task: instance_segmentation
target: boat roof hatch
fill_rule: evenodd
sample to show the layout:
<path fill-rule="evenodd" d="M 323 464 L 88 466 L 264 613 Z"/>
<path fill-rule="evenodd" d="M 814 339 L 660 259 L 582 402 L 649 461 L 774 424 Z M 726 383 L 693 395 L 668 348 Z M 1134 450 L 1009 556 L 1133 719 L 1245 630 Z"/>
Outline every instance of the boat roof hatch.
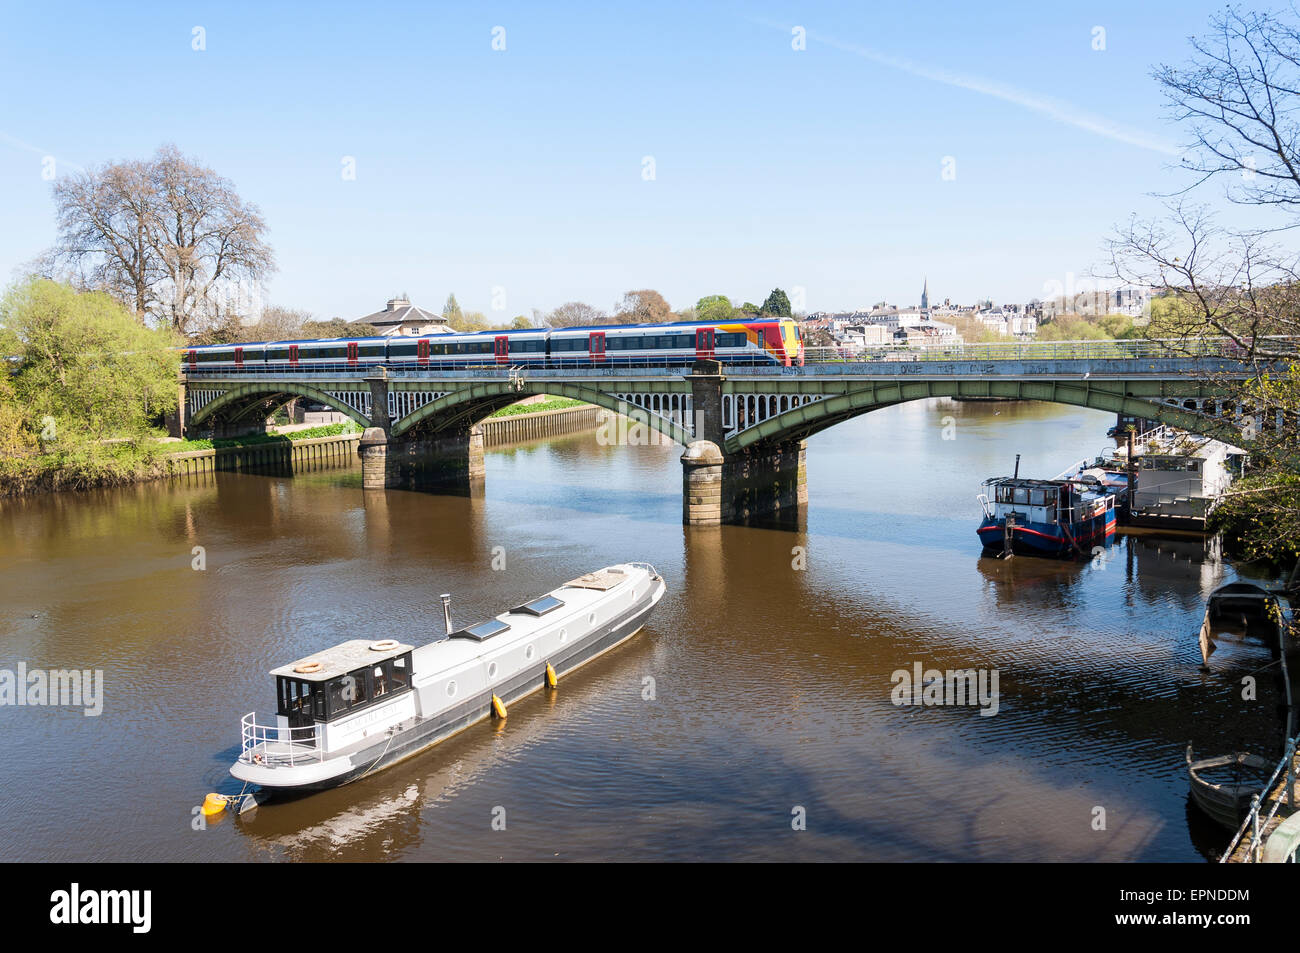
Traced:
<path fill-rule="evenodd" d="M 553 596 L 548 594 L 511 609 L 510 614 L 526 614 L 540 617 L 565 605 L 563 601 Z"/>
<path fill-rule="evenodd" d="M 614 568 L 606 568 L 583 575 L 564 584 L 566 588 L 582 588 L 602 591 L 606 591 L 626 581 L 627 575 L 622 569 Z"/>
<path fill-rule="evenodd" d="M 510 629 L 510 625 L 496 618 L 451 633 L 448 637 L 474 640 L 480 642 L 506 631 Z"/>
<path fill-rule="evenodd" d="M 322 682 L 413 651 L 413 646 L 388 640 L 379 642 L 363 639 L 348 641 L 270 671 L 272 676 L 291 678 L 311 682 Z M 382 649 L 371 648 L 377 645 L 386 646 Z M 299 671 L 303 667 L 310 671 Z"/>

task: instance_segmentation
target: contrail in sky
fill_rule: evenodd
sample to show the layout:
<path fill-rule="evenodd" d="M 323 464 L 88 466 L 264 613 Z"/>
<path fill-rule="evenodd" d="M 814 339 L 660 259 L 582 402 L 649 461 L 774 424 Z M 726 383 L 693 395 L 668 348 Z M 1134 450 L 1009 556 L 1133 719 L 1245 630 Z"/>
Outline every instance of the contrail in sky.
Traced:
<path fill-rule="evenodd" d="M 3 132 L 0 132 L 0 140 L 22 149 L 44 157 L 52 155 L 49 152 L 29 143 L 11 136 Z M 67 166 L 78 171 L 84 171 L 83 167 L 74 163 L 56 157 L 57 164 Z"/>
<path fill-rule="evenodd" d="M 1068 103 L 1016 88 L 1007 84 L 919 64 L 905 58 L 891 55 L 809 31 L 805 34 L 811 40 L 927 80 L 989 96 L 1016 105 L 1054 120 L 1109 139 L 1173 157 L 1183 153 L 1168 141 L 1082 111 Z M 764 20 L 753 20 L 763 25 L 786 29 L 783 25 Z"/>

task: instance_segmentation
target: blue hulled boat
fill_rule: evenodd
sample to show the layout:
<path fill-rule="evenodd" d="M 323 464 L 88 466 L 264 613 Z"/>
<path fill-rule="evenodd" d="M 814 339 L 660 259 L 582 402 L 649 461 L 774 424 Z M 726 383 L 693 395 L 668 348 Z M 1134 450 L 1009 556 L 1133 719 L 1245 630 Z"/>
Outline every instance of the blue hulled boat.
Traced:
<path fill-rule="evenodd" d="M 985 550 L 1028 555 L 1051 556 L 1091 555 L 1092 547 L 1105 544 L 1116 529 L 1116 496 L 1111 487 L 1094 478 L 1039 480 L 1017 477 L 992 478 L 983 482 L 988 491 L 979 497 L 985 516 L 977 532 Z"/>

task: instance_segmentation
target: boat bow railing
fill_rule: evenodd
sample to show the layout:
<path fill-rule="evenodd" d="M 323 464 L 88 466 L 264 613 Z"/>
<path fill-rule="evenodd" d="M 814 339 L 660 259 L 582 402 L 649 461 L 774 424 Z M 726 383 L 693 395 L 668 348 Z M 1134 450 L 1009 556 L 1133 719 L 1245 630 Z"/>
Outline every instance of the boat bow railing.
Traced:
<path fill-rule="evenodd" d="M 629 562 L 627 565 L 647 571 L 652 579 L 658 579 L 659 575 L 654 566 L 645 562 Z"/>
<path fill-rule="evenodd" d="M 258 724 L 255 712 L 250 712 L 241 718 L 241 747 L 240 762 L 271 767 L 290 767 L 321 761 L 320 743 L 317 726 L 299 727 L 286 727 Z"/>

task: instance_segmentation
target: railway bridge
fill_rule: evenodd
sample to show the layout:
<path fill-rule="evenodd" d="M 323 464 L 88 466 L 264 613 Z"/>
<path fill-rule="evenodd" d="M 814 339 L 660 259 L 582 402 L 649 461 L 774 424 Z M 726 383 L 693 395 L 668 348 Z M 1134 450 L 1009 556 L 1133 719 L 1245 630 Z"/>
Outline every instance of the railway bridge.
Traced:
<path fill-rule="evenodd" d="M 545 394 L 585 400 L 628 418 L 632 425 L 665 434 L 683 445 L 684 521 L 691 524 L 741 522 L 799 510 L 807 501 L 805 458 L 807 437 L 863 413 L 909 401 L 935 397 L 998 398 L 1050 401 L 1149 419 L 1246 444 L 1242 431 L 1271 424 L 1250 419 L 1250 408 L 1231 404 L 1224 382 L 1250 376 L 1250 369 L 1224 352 L 1188 356 L 1153 342 L 1121 341 L 1063 345 L 1028 344 L 965 347 L 958 356 L 894 351 L 862 360 L 811 363 L 803 367 L 733 366 L 705 360 L 688 367 L 481 367 L 452 370 L 371 367 L 229 368 L 183 372 L 176 432 L 219 436 L 261 428 L 270 412 L 297 396 L 332 406 L 366 428 L 359 446 L 365 488 L 472 484 L 483 477 L 483 440 L 477 424 L 492 412 L 530 395 Z"/>

